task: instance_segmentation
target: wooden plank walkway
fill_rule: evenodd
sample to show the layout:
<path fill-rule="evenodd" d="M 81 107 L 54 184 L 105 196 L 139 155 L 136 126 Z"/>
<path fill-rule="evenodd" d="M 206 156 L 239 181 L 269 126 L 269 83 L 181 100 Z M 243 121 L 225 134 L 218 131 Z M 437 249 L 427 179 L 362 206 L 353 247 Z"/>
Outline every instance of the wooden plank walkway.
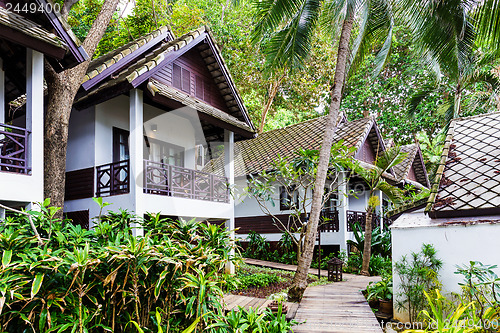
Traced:
<path fill-rule="evenodd" d="M 224 295 L 224 307 L 226 311 L 230 311 L 234 309 L 238 309 L 240 306 L 248 310 L 251 306 L 254 309 L 259 309 L 259 313 L 263 311 L 272 301 L 262 298 L 251 297 L 231 294 Z M 286 302 L 288 309 L 286 317 L 289 321 L 290 320 L 295 317 L 299 304 L 297 303 Z"/>
<path fill-rule="evenodd" d="M 321 332 L 326 333 L 381 333 L 382 330 L 373 312 L 369 306 L 361 292 L 372 281 L 379 281 L 381 277 L 367 277 L 349 274 L 343 274 L 344 281 L 320 286 L 308 287 L 300 304 L 294 319 L 301 323 L 292 328 L 295 333 Z M 295 271 L 297 266 L 270 262 L 253 259 L 245 259 L 245 263 L 266 267 Z M 327 276 L 327 270 L 321 270 L 321 276 Z M 317 269 L 311 269 L 310 274 L 317 274 Z"/>
<path fill-rule="evenodd" d="M 257 266 L 283 270 L 290 271 L 296 271 L 297 266 L 296 265 L 292 265 L 273 262 L 255 259 L 247 258 L 243 258 L 244 262 L 247 264 Z M 309 274 L 317 275 L 318 273 L 318 269 L 310 268 L 309 270 Z M 327 277 L 328 275 L 327 270 L 321 270 L 321 276 Z"/>

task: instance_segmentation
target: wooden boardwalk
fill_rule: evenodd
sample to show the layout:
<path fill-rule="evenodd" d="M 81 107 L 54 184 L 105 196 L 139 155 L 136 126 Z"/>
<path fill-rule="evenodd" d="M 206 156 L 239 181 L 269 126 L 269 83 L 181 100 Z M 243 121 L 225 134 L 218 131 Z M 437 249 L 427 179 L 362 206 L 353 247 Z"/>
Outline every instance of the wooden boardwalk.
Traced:
<path fill-rule="evenodd" d="M 247 258 L 243 259 L 245 263 L 251 265 L 271 268 L 289 271 L 296 271 L 297 266 L 296 265 L 292 265 L 273 262 L 255 259 Z M 318 273 L 318 269 L 310 268 L 309 270 L 309 274 L 317 275 Z M 327 270 L 321 270 L 321 276 L 328 277 Z"/>
<path fill-rule="evenodd" d="M 300 304 L 294 319 L 301 323 L 292 328 L 295 333 L 321 332 L 326 333 L 381 333 L 382 330 L 373 312 L 369 306 L 361 292 L 372 281 L 379 281 L 380 277 L 367 277 L 349 274 L 343 274 L 344 281 L 320 286 L 308 287 Z M 245 263 L 249 264 L 287 270 L 295 270 L 297 266 L 262 261 L 253 259 L 245 259 Z M 327 276 L 327 271 L 322 269 L 321 276 Z M 310 274 L 317 274 L 317 269 L 311 269 Z"/>
<path fill-rule="evenodd" d="M 238 309 L 240 307 L 247 309 L 251 307 L 254 309 L 259 309 L 259 313 L 263 311 L 272 301 L 267 299 L 261 298 L 252 297 L 237 295 L 229 294 L 224 296 L 224 307 L 226 311 L 230 311 L 234 309 Z M 299 304 L 297 303 L 286 302 L 288 309 L 287 316 L 286 316 L 289 320 L 295 317 Z"/>

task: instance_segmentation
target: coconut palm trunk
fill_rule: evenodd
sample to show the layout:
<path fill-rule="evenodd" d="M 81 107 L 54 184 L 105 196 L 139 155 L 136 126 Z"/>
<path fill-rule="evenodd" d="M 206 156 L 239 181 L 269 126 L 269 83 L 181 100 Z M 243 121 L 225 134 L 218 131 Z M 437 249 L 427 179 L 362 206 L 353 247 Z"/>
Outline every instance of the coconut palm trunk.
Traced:
<path fill-rule="evenodd" d="M 339 111 L 342 97 L 343 86 L 345 81 L 348 59 L 350 52 L 349 45 L 354 19 L 354 11 L 348 10 L 347 15 L 343 22 L 338 48 L 337 59 L 333 86 L 331 90 L 331 102 L 321 149 L 320 152 L 317 172 L 314 187 L 314 191 L 312 199 L 311 210 L 304 241 L 303 252 L 298 264 L 288 295 L 289 299 L 293 301 L 297 301 L 301 299 L 307 286 L 307 275 L 313 258 L 313 254 L 323 197 L 323 190 L 326 180 L 329 164 L 331 149 L 339 115 Z"/>

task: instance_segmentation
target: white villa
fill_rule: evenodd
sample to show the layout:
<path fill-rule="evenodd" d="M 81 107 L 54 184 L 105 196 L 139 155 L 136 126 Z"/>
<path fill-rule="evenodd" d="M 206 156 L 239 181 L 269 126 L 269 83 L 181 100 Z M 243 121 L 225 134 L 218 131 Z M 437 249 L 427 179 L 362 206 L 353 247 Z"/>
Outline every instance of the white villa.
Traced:
<path fill-rule="evenodd" d="M 234 230 L 234 204 L 227 187 L 234 184 L 234 164 L 233 159 L 234 143 L 240 140 L 254 137 L 254 129 L 230 75 L 210 32 L 204 27 L 175 39 L 167 28 L 160 29 L 92 61 L 85 80 L 76 98 L 70 121 L 67 161 L 66 194 L 64 211 L 70 218 L 86 227 L 92 227 L 92 218 L 99 214 L 99 207 L 92 201 L 92 197 L 104 197 L 104 201 L 112 204 L 105 209 L 116 211 L 123 208 L 142 216 L 149 212 L 177 218 L 208 220 L 225 224 Z M 222 154 L 226 156 L 220 174 L 202 172 L 205 163 Z"/>
<path fill-rule="evenodd" d="M 468 265 L 470 261 L 479 261 L 486 265 L 499 265 L 500 241 L 500 177 L 500 113 L 492 113 L 468 118 L 458 118 L 451 123 L 435 181 L 428 201 L 418 202 L 397 212 L 392 227 L 393 263 L 397 262 L 405 255 L 409 256 L 413 252 L 419 252 L 423 244 L 432 244 L 437 251 L 437 255 L 443 262 L 439 278 L 443 285 L 443 293 L 460 292 L 459 284 L 464 278 L 460 275 L 454 274 L 458 266 Z M 395 310 L 395 318 L 403 321 L 407 321 L 407 312 Z M 394 271 L 394 291 L 396 295 L 400 290 L 400 279 Z M 500 274 L 498 267 L 495 273 Z"/>
<path fill-rule="evenodd" d="M 235 170 L 236 196 L 235 217 L 236 235 L 244 241 L 251 230 L 265 236 L 270 242 L 276 242 L 282 237 L 282 231 L 276 225 L 269 214 L 264 213 L 256 199 L 239 195 L 247 185 L 247 177 L 271 169 L 272 163 L 278 156 L 290 160 L 300 148 L 307 149 L 320 149 L 326 122 L 326 116 L 260 134 L 257 138 L 238 142 L 235 146 Z M 346 174 L 338 176 L 338 193 L 347 193 L 352 189 L 357 194 L 347 197 L 337 195 L 326 204 L 322 214 L 331 220 L 321 227 L 321 245 L 332 246 L 333 250 L 347 250 L 347 240 L 353 239 L 352 225 L 357 221 L 364 227 L 368 197 L 368 189 L 360 178 L 351 177 L 347 185 Z M 349 122 L 343 117 L 336 132 L 334 142 L 342 140 L 347 147 L 354 147 L 354 158 L 368 166 L 374 163 L 375 159 L 386 147 L 375 121 L 371 117 Z M 406 160 L 385 176 L 387 180 L 394 185 L 412 184 L 418 188 L 429 188 L 429 183 L 419 146 L 409 145 L 401 148 L 408 153 Z M 276 218 L 285 223 L 292 212 L 283 204 L 283 195 L 288 195 L 277 183 L 275 192 L 274 205 L 269 203 L 266 207 Z M 389 204 L 380 191 L 379 195 L 384 208 L 378 210 L 374 225 L 382 226 L 391 223 L 384 216 L 384 210 L 388 209 Z M 222 158 L 207 165 L 206 169 L 215 172 L 222 167 Z"/>
<path fill-rule="evenodd" d="M 87 55 L 63 20 L 54 13 L 47 13 L 30 16 L 25 13 L 16 14 L 5 9 L 7 2 L 0 0 L 0 203 L 11 208 L 30 208 L 33 203 L 43 201 L 43 180 L 44 86 L 44 58 L 58 71 L 75 65 L 87 59 Z M 5 215 L 5 211 L 0 208 L 0 219 Z M 41 5 L 46 5 L 46 1 L 40 0 Z"/>

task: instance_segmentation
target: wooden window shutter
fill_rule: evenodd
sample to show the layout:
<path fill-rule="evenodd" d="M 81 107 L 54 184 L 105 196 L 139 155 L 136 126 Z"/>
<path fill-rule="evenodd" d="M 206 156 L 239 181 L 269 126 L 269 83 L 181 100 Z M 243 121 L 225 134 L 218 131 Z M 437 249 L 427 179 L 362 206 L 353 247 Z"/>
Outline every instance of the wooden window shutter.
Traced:
<path fill-rule="evenodd" d="M 175 64 L 173 64 L 173 76 L 172 83 L 173 81 L 173 86 L 178 89 L 182 89 L 181 76 L 181 67 Z"/>
<path fill-rule="evenodd" d="M 204 100 L 209 103 L 211 103 L 211 89 L 212 87 L 209 81 L 204 81 Z"/>
<path fill-rule="evenodd" d="M 185 92 L 190 93 L 190 72 L 187 70 L 183 68 L 182 69 L 182 90 Z"/>
<path fill-rule="evenodd" d="M 204 94 L 204 80 L 199 76 L 195 76 L 196 85 L 195 94 L 196 98 L 203 100 Z"/>

